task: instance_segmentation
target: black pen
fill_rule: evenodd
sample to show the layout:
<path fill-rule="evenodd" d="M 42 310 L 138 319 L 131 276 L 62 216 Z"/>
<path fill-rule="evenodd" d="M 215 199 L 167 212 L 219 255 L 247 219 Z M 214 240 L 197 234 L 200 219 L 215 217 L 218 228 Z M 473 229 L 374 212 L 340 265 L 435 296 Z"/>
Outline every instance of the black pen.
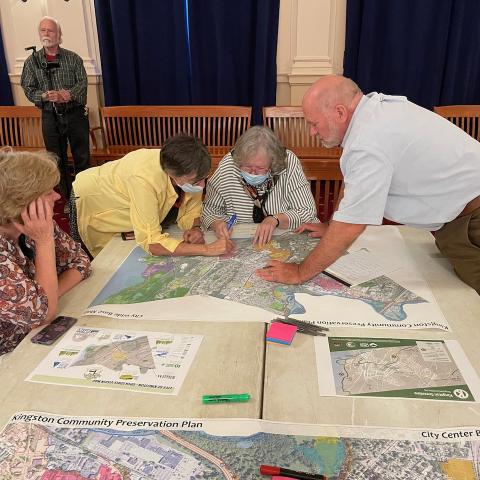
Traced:
<path fill-rule="evenodd" d="M 292 322 L 281 319 L 277 320 L 272 321 L 272 323 L 281 323 L 297 327 L 297 332 L 315 336 L 325 336 L 327 335 L 323 332 L 318 330 L 318 329 L 300 325 L 300 326 Z"/>

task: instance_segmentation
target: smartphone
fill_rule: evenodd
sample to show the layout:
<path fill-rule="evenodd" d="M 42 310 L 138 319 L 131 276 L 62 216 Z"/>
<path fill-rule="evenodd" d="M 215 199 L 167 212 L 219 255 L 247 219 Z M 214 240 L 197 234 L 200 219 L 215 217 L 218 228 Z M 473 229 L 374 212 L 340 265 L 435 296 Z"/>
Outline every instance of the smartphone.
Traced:
<path fill-rule="evenodd" d="M 63 316 L 59 316 L 31 338 L 31 342 L 43 345 L 51 345 L 66 332 L 67 332 L 70 327 L 76 323 L 77 319 L 72 317 Z"/>
<path fill-rule="evenodd" d="M 129 231 L 131 232 L 122 232 L 121 234 L 121 238 L 126 241 L 129 240 L 135 240 L 135 236 L 133 231 Z"/>

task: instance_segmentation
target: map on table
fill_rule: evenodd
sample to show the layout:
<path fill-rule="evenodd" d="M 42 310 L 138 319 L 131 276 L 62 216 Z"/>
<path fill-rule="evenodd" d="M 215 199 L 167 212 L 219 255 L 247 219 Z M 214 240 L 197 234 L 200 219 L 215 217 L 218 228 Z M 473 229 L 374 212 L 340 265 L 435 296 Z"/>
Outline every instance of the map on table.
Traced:
<path fill-rule="evenodd" d="M 185 419 L 90 417 L 72 417 L 33 412 L 22 412 L 14 415 L 0 435 L 0 470 L 3 480 L 23 479 L 36 480 L 54 479 L 85 480 L 89 479 L 110 480 L 191 480 L 195 479 L 236 480 L 260 480 L 259 464 L 277 465 L 299 471 L 324 474 L 331 480 L 480 480 L 480 429 L 469 427 L 453 428 L 444 430 L 379 428 L 373 427 L 343 427 L 276 423 L 258 420 L 215 419 L 211 420 Z"/>
<path fill-rule="evenodd" d="M 203 337 L 199 335 L 195 335 L 154 332 L 124 331 L 85 327 L 77 327 L 69 331 L 25 380 L 36 382 L 99 388 L 116 389 L 174 395 L 178 393 L 198 350 Z"/>
<path fill-rule="evenodd" d="M 386 338 L 335 337 L 323 338 L 315 337 L 315 344 L 318 380 L 320 395 L 393 397 L 415 399 L 462 401 L 474 402 L 480 400 L 480 382 L 474 370 L 457 341 L 400 339 Z"/>
<path fill-rule="evenodd" d="M 289 232 L 273 238 L 272 242 L 262 248 L 252 246 L 252 239 L 237 239 L 235 253 L 219 257 L 151 257 L 138 247 L 132 251 L 84 314 L 129 318 L 237 321 L 245 320 L 269 321 L 275 316 L 287 314 L 296 318 L 317 323 L 326 326 L 339 326 L 397 328 L 437 328 L 449 331 L 448 324 L 422 278 L 408 271 L 407 279 L 414 278 L 416 287 L 430 295 L 430 301 L 385 275 L 349 288 L 322 273 L 303 285 L 286 285 L 264 281 L 255 274 L 255 270 L 263 266 L 270 259 L 293 262 L 301 262 L 315 246 L 318 240 Z M 195 302 L 184 300 L 191 295 L 196 297 Z"/>

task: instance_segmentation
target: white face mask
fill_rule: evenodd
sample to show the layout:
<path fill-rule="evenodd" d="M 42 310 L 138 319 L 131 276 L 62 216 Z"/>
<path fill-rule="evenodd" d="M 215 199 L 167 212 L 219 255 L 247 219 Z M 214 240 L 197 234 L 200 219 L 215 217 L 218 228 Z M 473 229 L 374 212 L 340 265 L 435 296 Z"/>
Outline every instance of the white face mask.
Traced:
<path fill-rule="evenodd" d="M 185 193 L 196 194 L 194 193 L 199 193 L 203 192 L 203 187 L 201 186 L 196 185 L 192 185 L 188 183 L 186 183 L 182 185 L 178 185 Z"/>

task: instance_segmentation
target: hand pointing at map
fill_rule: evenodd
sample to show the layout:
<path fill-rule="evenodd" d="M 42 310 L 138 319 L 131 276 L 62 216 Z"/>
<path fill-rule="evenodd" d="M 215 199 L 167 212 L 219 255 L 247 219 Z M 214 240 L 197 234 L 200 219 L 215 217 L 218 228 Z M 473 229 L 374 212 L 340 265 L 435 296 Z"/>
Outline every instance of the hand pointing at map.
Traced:
<path fill-rule="evenodd" d="M 302 283 L 301 276 L 300 278 L 299 264 L 295 263 L 285 263 L 275 260 L 269 260 L 265 267 L 256 270 L 256 274 L 262 279 L 268 281 L 289 284 L 298 284 Z"/>

